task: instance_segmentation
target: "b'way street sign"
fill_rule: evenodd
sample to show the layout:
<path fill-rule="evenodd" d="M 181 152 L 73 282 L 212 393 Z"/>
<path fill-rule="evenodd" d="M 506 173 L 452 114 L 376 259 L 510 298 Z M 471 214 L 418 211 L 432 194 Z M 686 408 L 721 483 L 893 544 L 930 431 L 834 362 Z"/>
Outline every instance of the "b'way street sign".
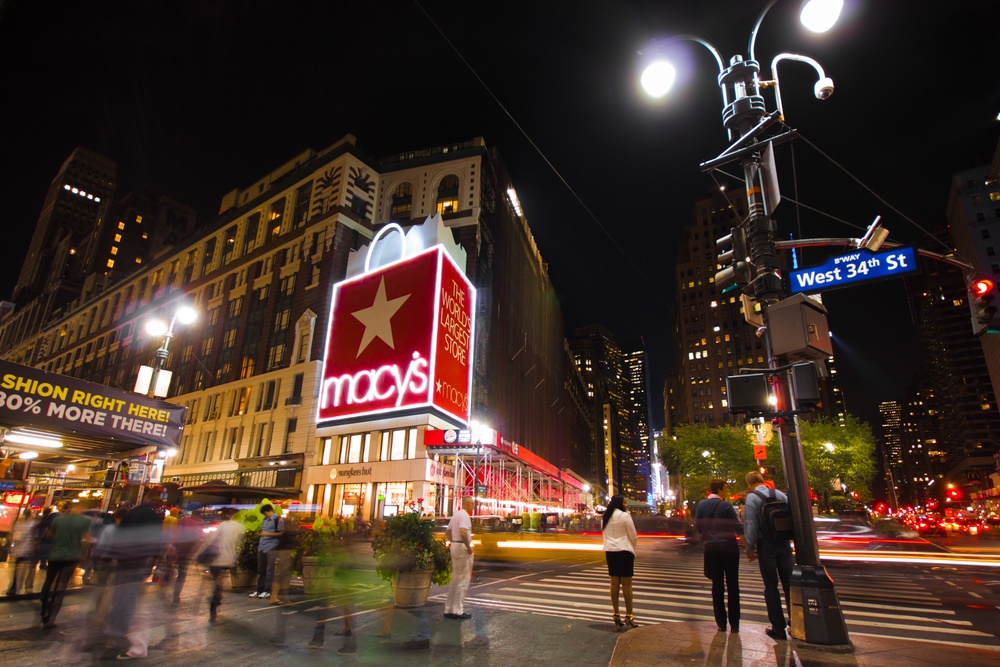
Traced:
<path fill-rule="evenodd" d="M 917 251 L 915 247 L 901 247 L 874 253 L 865 249 L 857 249 L 830 258 L 821 266 L 791 271 L 789 278 L 791 293 L 813 293 L 850 286 L 856 283 L 900 277 L 917 271 Z"/>

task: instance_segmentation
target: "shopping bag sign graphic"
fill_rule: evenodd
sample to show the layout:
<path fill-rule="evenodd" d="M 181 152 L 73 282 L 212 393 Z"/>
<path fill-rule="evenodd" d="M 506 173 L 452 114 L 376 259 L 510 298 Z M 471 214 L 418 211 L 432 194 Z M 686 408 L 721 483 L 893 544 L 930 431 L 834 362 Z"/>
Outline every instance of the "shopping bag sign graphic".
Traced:
<path fill-rule="evenodd" d="M 317 420 L 322 424 L 401 412 L 412 413 L 423 407 L 463 426 L 469 422 L 475 303 L 475 290 L 442 246 L 436 246 L 421 253 L 344 281 L 335 286 Z"/>

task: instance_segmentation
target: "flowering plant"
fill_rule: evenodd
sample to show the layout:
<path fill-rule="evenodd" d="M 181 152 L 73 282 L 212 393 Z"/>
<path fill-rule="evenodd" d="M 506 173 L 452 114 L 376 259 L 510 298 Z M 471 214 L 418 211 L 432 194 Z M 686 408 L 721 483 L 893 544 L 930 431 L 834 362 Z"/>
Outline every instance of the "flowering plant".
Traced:
<path fill-rule="evenodd" d="M 450 555 L 445 545 L 434 537 L 433 529 L 434 525 L 433 521 L 422 517 L 422 509 L 423 497 L 408 503 L 403 514 L 387 518 L 384 532 L 373 540 L 372 546 L 376 564 L 376 573 L 385 580 L 391 580 L 399 573 L 433 570 L 432 581 L 438 585 L 446 585 L 451 579 L 451 564 Z"/>

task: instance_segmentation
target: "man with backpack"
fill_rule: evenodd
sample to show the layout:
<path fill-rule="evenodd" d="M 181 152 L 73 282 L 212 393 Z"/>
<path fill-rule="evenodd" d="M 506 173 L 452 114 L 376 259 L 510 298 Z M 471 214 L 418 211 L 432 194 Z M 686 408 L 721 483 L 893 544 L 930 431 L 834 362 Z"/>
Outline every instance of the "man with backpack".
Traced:
<path fill-rule="evenodd" d="M 748 561 L 758 560 L 764 586 L 764 594 L 770 625 L 764 632 L 774 640 L 787 640 L 785 611 L 778 588 L 779 578 L 783 589 L 786 605 L 790 604 L 789 592 L 793 563 L 790 541 L 793 537 L 791 521 L 791 514 L 787 496 L 783 492 L 767 487 L 760 472 L 754 471 L 745 475 L 749 490 L 745 503 L 745 536 Z"/>

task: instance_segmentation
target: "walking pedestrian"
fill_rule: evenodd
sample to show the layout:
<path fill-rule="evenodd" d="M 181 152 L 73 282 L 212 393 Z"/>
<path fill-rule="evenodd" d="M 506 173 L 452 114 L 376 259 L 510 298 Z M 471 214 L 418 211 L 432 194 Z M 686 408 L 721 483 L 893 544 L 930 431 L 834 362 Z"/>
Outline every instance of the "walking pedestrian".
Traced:
<path fill-rule="evenodd" d="M 37 549 L 37 536 L 35 531 L 37 520 L 33 518 L 30 510 L 25 510 L 23 517 L 16 522 L 12 531 L 12 554 L 15 560 L 14 575 L 11 579 L 11 583 L 6 595 L 15 595 L 33 592 L 34 578 L 33 559 Z"/>
<path fill-rule="evenodd" d="M 719 632 L 725 632 L 728 621 L 731 632 L 738 633 L 740 620 L 740 598 L 738 577 L 739 569 L 739 548 L 736 537 L 743 531 L 738 516 L 732 505 L 726 500 L 727 492 L 725 479 L 711 479 L 709 487 L 709 496 L 697 504 L 695 515 L 695 524 L 704 544 L 704 575 L 712 581 L 712 595 L 714 615 Z M 728 590 L 728 619 L 725 594 Z"/>
<path fill-rule="evenodd" d="M 762 534 L 761 519 L 761 509 L 766 499 L 775 498 L 783 502 L 788 503 L 787 496 L 780 491 L 767 487 L 761 474 L 755 470 L 746 475 L 746 481 L 750 492 L 746 495 L 745 512 L 745 534 L 748 561 L 757 560 L 764 584 L 764 596 L 769 620 L 771 624 L 765 631 L 768 636 L 776 640 L 787 640 L 785 611 L 778 588 L 779 578 L 784 591 L 785 604 L 790 605 L 790 579 L 793 567 L 792 552 L 789 540 L 770 539 Z"/>
<path fill-rule="evenodd" d="M 61 606 L 65 592 L 78 564 L 82 558 L 84 540 L 90 540 L 91 518 L 80 514 L 80 504 L 66 501 L 62 506 L 60 514 L 54 519 L 48 532 L 51 538 L 51 550 L 49 554 L 45 580 L 41 592 L 41 618 L 44 628 L 55 628 L 55 619 Z"/>
<path fill-rule="evenodd" d="M 179 518 L 171 536 L 176 568 L 171 605 L 175 607 L 180 604 L 181 593 L 185 582 L 188 568 L 193 555 L 199 548 L 204 537 L 205 522 L 201 518 L 201 505 L 193 503 L 189 508 L 189 514 L 184 515 Z"/>
<path fill-rule="evenodd" d="M 48 566 L 49 554 L 52 547 L 51 533 L 49 531 L 54 520 L 59 515 L 51 505 L 43 508 L 40 520 L 36 525 L 36 553 L 32 565 L 32 570 L 37 563 L 38 570 L 45 570 Z"/>
<path fill-rule="evenodd" d="M 196 561 L 207 564 L 213 581 L 213 591 L 209 602 L 210 622 L 216 622 L 218 609 L 222 601 L 222 593 L 224 586 L 225 576 L 236 564 L 239 546 L 242 542 L 246 529 L 243 524 L 232 519 L 236 512 L 235 508 L 227 507 L 222 510 L 223 522 L 219 524 L 213 536 L 203 546 L 200 554 L 196 555 Z"/>
<path fill-rule="evenodd" d="M 276 514 L 272 505 L 266 504 L 261 507 L 261 512 L 264 516 L 258 544 L 258 579 L 256 591 L 249 594 L 250 598 L 270 598 L 277 556 L 277 549 L 280 543 L 280 538 L 284 530 L 284 520 Z"/>
<path fill-rule="evenodd" d="M 116 658 L 121 660 L 147 657 L 149 637 L 149 612 L 144 594 L 144 584 L 162 550 L 162 525 L 163 517 L 148 504 L 141 504 L 127 511 L 114 532 L 112 550 L 116 561 L 110 630 L 113 638 L 123 651 Z"/>
<path fill-rule="evenodd" d="M 627 500 L 620 494 L 615 494 L 611 499 L 603 515 L 603 544 L 610 580 L 610 595 L 614 614 L 613 618 L 617 631 L 622 631 L 624 627 L 633 628 L 637 627 L 633 613 L 633 601 L 632 580 L 634 573 L 635 549 L 637 545 L 637 535 L 633 520 L 627 510 Z M 619 591 L 623 595 L 626 607 L 626 616 L 623 624 L 619 611 Z"/>
<path fill-rule="evenodd" d="M 450 542 L 450 551 L 452 563 L 452 577 L 449 587 L 445 606 L 444 617 L 449 619 L 464 620 L 472 617 L 464 611 L 464 603 L 470 582 L 473 563 L 472 532 L 471 514 L 475 507 L 475 499 L 471 496 L 467 496 L 462 499 L 461 508 L 454 513 L 447 528 L 446 534 Z"/>

